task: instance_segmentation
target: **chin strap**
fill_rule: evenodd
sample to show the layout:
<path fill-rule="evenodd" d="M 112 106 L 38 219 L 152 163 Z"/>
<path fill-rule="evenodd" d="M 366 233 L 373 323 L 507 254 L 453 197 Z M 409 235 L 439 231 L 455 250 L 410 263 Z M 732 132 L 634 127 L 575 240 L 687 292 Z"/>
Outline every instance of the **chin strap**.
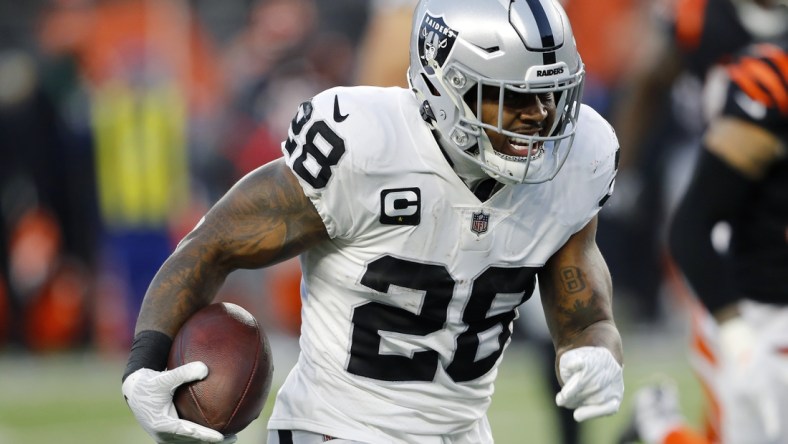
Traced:
<path fill-rule="evenodd" d="M 429 125 L 432 130 L 435 130 L 436 119 L 432 110 L 432 109 L 427 100 L 423 100 L 419 111 L 422 119 Z M 416 91 L 417 96 L 420 95 Z"/>

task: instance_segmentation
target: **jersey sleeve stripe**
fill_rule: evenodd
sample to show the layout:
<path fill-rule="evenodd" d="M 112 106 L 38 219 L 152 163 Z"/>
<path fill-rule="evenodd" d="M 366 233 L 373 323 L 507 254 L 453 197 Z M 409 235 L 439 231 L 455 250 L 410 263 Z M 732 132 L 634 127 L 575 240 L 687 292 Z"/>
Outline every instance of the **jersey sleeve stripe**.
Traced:
<path fill-rule="evenodd" d="M 779 47 L 772 44 L 759 44 L 757 48 L 758 53 L 771 60 L 780 72 L 784 80 L 788 82 L 788 54 Z"/>
<path fill-rule="evenodd" d="M 750 58 L 743 58 L 741 64 L 742 68 L 755 78 L 757 82 L 765 88 L 783 114 L 788 114 L 788 92 L 780 77 L 770 65 L 762 59 Z"/>
<path fill-rule="evenodd" d="M 705 20 L 705 12 L 707 0 L 679 0 L 676 4 L 675 16 L 676 18 L 676 37 L 679 45 L 686 49 L 692 49 L 698 47 L 700 43 Z"/>
<path fill-rule="evenodd" d="M 772 99 L 758 84 L 741 66 L 736 65 L 727 67 L 730 78 L 734 82 L 752 99 L 762 103 L 768 107 L 772 107 Z"/>
<path fill-rule="evenodd" d="M 788 54 L 778 46 L 771 44 L 762 44 L 758 46 L 757 50 L 772 63 L 782 78 L 782 82 L 785 89 L 788 89 Z"/>

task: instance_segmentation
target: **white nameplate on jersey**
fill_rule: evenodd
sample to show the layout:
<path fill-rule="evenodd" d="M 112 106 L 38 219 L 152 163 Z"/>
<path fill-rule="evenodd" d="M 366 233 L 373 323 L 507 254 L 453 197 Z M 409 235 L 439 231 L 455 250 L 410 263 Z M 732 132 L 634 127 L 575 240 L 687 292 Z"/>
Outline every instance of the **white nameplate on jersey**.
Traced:
<path fill-rule="evenodd" d="M 414 226 L 420 224 L 421 206 L 421 192 L 419 188 L 416 187 L 412 188 L 386 189 L 381 191 L 380 197 L 381 203 L 379 220 L 381 224 L 388 225 L 409 225 Z"/>

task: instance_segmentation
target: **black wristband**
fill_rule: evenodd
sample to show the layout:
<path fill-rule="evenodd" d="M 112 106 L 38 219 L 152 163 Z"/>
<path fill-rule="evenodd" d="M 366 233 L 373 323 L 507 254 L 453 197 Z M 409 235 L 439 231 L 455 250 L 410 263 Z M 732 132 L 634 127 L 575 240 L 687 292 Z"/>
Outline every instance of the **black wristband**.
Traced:
<path fill-rule="evenodd" d="M 161 332 L 153 330 L 146 330 L 138 333 L 134 338 L 131 346 L 131 350 L 125 371 L 121 381 L 124 381 L 131 374 L 141 368 L 147 368 L 158 371 L 161 371 L 166 369 L 169 354 L 173 340 L 168 336 Z"/>

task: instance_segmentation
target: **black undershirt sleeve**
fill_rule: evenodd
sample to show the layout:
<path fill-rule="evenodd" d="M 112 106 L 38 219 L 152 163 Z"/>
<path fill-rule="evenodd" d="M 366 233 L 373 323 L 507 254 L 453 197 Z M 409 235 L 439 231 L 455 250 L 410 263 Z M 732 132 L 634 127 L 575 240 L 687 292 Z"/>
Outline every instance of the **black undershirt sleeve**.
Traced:
<path fill-rule="evenodd" d="M 747 178 L 704 147 L 701 151 L 694 173 L 688 188 L 677 209 L 669 230 L 669 248 L 672 256 L 686 277 L 695 294 L 712 313 L 742 298 L 733 284 L 734 275 L 728 256 L 717 252 L 712 244 L 711 233 L 714 226 L 721 221 L 731 222 L 741 215 L 756 182 Z"/>
<path fill-rule="evenodd" d="M 173 340 L 164 333 L 152 330 L 144 330 L 135 335 L 132 343 L 131 350 L 122 379 L 124 381 L 132 373 L 141 368 L 147 368 L 158 371 L 166 370 L 168 357 Z"/>

